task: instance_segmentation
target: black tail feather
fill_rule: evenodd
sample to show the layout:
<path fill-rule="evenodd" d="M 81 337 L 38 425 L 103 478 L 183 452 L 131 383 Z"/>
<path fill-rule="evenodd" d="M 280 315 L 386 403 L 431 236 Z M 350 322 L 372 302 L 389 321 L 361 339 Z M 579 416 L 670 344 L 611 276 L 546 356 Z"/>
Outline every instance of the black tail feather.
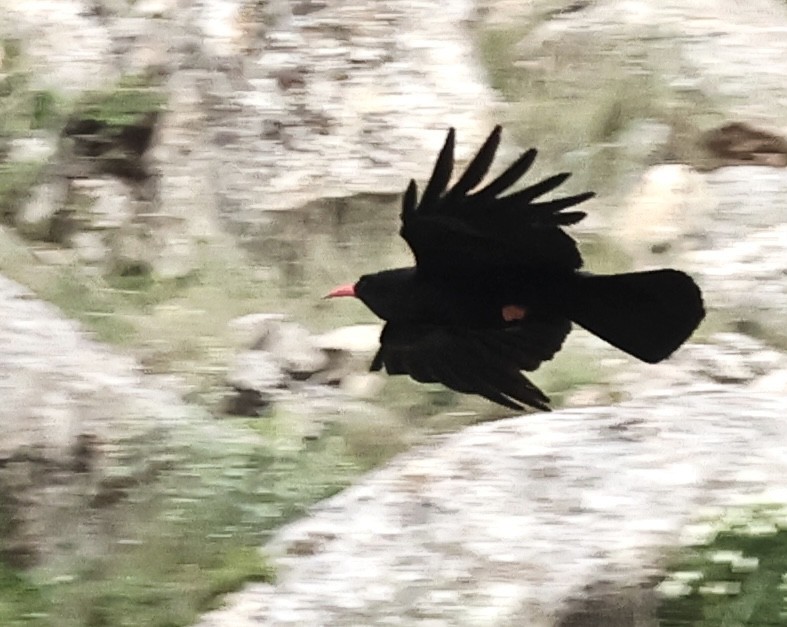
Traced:
<path fill-rule="evenodd" d="M 610 275 L 579 275 L 567 308 L 568 316 L 579 325 L 623 351 L 648 363 L 656 363 L 666 358 L 688 339 L 705 316 L 700 289 L 691 278 L 679 270 L 660 270 Z"/>

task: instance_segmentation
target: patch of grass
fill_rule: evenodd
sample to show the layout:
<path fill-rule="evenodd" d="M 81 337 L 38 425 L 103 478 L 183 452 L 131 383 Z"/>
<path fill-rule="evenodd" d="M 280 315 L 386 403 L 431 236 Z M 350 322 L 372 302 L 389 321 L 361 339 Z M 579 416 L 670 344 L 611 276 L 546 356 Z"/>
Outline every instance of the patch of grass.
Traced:
<path fill-rule="evenodd" d="M 39 162 L 1 162 L 0 167 L 0 219 L 5 222 L 13 218 L 21 202 L 28 196 L 39 177 L 44 164 Z"/>
<path fill-rule="evenodd" d="M 342 416 L 339 421 L 328 430 L 329 437 L 336 437 L 341 444 L 342 455 L 361 472 L 365 472 L 381 465 L 405 450 L 419 438 L 417 432 L 398 415 L 387 409 L 373 409 L 353 415 L 351 411 Z"/>
<path fill-rule="evenodd" d="M 134 124 L 147 114 L 162 111 L 166 103 L 166 95 L 164 91 L 156 86 L 148 84 L 147 79 L 135 77 L 125 77 L 118 84 L 115 89 L 89 92 L 84 93 L 75 104 L 74 109 L 80 117 L 97 121 L 110 127 L 122 127 Z"/>
<path fill-rule="evenodd" d="M 670 566 L 668 578 L 658 586 L 664 594 L 658 610 L 659 625 L 663 627 L 676 627 L 688 625 L 695 627 L 761 627 L 787 624 L 787 601 L 784 594 L 787 589 L 787 531 L 784 527 L 785 510 L 783 504 L 733 512 L 730 522 L 724 523 L 715 539 L 708 544 L 689 548 Z"/>
<path fill-rule="evenodd" d="M 31 129 L 35 130 L 40 129 L 49 129 L 56 128 L 62 120 L 63 112 L 63 107 L 57 94 L 50 90 L 32 90 L 30 96 L 32 109 L 31 124 Z"/>
<path fill-rule="evenodd" d="M 52 281 L 40 287 L 45 298 L 63 310 L 65 314 L 82 322 L 102 341 L 118 345 L 127 344 L 135 338 L 135 327 L 121 315 L 119 304 L 112 293 L 105 288 L 100 278 L 87 276 L 77 268 L 69 268 L 57 272 Z"/>
<path fill-rule="evenodd" d="M 551 398 L 553 408 L 558 408 L 564 405 L 566 398 L 574 391 L 585 386 L 599 384 L 609 380 L 613 373 L 613 369 L 599 361 L 598 356 L 588 349 L 582 346 L 568 344 L 550 361 L 542 365 L 531 377 L 536 384 Z"/>
<path fill-rule="evenodd" d="M 26 576 L 18 573 L 0 562 L 0 623 L 9 627 L 15 627 L 21 625 L 33 625 L 45 615 L 47 607 L 45 599 L 40 587 L 34 583 Z"/>
<path fill-rule="evenodd" d="M 191 624 L 201 612 L 212 608 L 218 596 L 236 590 L 246 581 L 272 581 L 273 573 L 256 547 L 257 538 L 244 529 L 233 529 L 234 520 L 243 514 L 242 507 L 218 495 L 202 499 L 175 498 L 155 503 L 156 498 L 136 495 L 135 511 L 128 511 L 123 521 L 125 533 L 98 555 L 75 556 L 53 568 L 21 575 L 10 571 L 0 581 L 3 600 L 0 604 L 0 616 L 4 625 L 55 625 L 59 627 L 148 626 L 172 627 Z"/>
<path fill-rule="evenodd" d="M 510 105 L 508 109 L 509 124 L 521 145 L 542 147 L 542 156 L 536 164 L 536 175 L 555 168 L 568 168 L 573 171 L 578 186 L 608 193 L 620 193 L 633 172 L 655 161 L 681 161 L 700 164 L 707 156 L 698 147 L 701 132 L 720 120 L 719 103 L 710 102 L 701 91 L 672 87 L 669 77 L 680 76 L 677 51 L 664 45 L 644 27 L 642 36 L 606 33 L 600 38 L 589 32 L 541 28 L 551 17 L 546 13 L 520 19 L 504 26 L 479 26 L 476 34 L 477 48 L 492 85 Z M 632 149 L 631 143 L 639 140 L 639 124 L 644 121 L 666 125 L 671 132 L 663 145 L 645 153 Z"/>
<path fill-rule="evenodd" d="M 89 559 L 71 575 L 39 584 L 40 595 L 46 600 L 47 607 L 58 610 L 41 623 L 76 627 L 84 625 L 112 627 L 118 625 L 172 627 L 191 624 L 200 613 L 212 608 L 218 596 L 236 590 L 246 581 L 272 581 L 273 573 L 255 546 L 245 545 L 229 533 L 214 533 L 223 518 L 206 521 L 202 510 L 185 512 L 191 518 L 168 523 L 159 519 L 149 523 L 131 536 L 123 540 L 128 546 L 113 550 L 102 557 Z"/>
<path fill-rule="evenodd" d="M 516 57 L 515 48 L 518 43 L 523 40 L 531 29 L 530 25 L 517 25 L 504 28 L 500 27 L 483 29 L 478 33 L 477 46 L 482 60 L 486 68 L 489 81 L 491 86 L 505 96 L 512 97 L 519 91 L 521 82 L 520 73 L 515 66 Z"/>
<path fill-rule="evenodd" d="M 169 464 L 154 477 L 132 483 L 118 503 L 91 507 L 88 519 L 82 511 L 62 515 L 63 525 L 74 527 L 64 534 L 68 545 L 60 547 L 60 555 L 23 575 L 9 571 L 5 581 L 0 570 L 0 617 L 3 625 L 25 624 L 37 627 L 132 626 L 174 627 L 192 624 L 199 614 L 216 606 L 221 595 L 237 589 L 246 581 L 271 582 L 275 574 L 258 548 L 276 528 L 302 513 L 316 501 L 336 493 L 358 474 L 360 467 L 346 449 L 343 439 L 332 432 L 315 440 L 305 440 L 299 427 L 303 416 L 279 410 L 264 420 L 228 420 L 226 441 L 212 440 L 201 446 L 189 445 L 191 432 L 187 426 L 177 437 L 187 443 L 171 448 L 159 443 Z M 264 437 L 258 438 L 242 430 L 250 428 Z"/>
<path fill-rule="evenodd" d="M 21 135 L 33 130 L 45 128 L 56 128 L 62 118 L 63 107 L 61 100 L 53 90 L 38 90 L 29 88 L 30 83 L 31 69 L 25 59 L 21 42 L 15 39 L 0 40 L 2 64 L 0 71 L 0 137 L 11 137 Z"/>
<path fill-rule="evenodd" d="M 115 311 L 113 304 L 102 295 L 100 278 L 90 276 L 77 267 L 50 266 L 39 261 L 30 246 L 11 230 L 0 228 L 0 273 L 26 286 L 43 299 L 48 301 L 59 307 L 70 316 L 85 323 L 87 329 L 94 331 L 99 337 L 120 343 L 128 338 L 132 330 L 123 320 L 112 315 Z"/>

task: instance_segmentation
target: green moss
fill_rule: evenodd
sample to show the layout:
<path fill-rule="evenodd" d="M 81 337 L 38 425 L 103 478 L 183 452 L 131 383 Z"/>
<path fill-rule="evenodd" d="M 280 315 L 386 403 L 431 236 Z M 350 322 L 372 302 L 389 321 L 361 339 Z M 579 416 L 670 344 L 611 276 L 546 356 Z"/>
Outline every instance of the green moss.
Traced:
<path fill-rule="evenodd" d="M 47 624 L 41 621 L 46 614 L 47 606 L 40 587 L 31 582 L 27 577 L 17 572 L 0 562 L 0 624 L 10 627 L 25 625 Z"/>
<path fill-rule="evenodd" d="M 0 602 L 1 624 L 68 627 L 103 626 L 173 627 L 192 624 L 199 614 L 216 606 L 220 596 L 250 581 L 272 582 L 274 573 L 258 547 L 281 525 L 303 512 L 308 506 L 346 486 L 359 469 L 346 457 L 341 439 L 333 435 L 307 442 L 296 427 L 298 415 L 281 413 L 261 422 L 231 421 L 227 441 L 192 442 L 193 430 L 184 424 L 177 449 L 157 440 L 160 451 L 146 454 L 146 459 L 161 457 L 160 471 L 136 476 L 136 481 L 126 482 L 122 497 L 113 504 L 93 505 L 89 516 L 100 531 L 96 539 L 81 523 L 57 558 L 23 575 L 11 572 Z M 250 425 L 265 435 L 264 441 L 242 431 L 232 434 L 232 429 Z M 63 517 L 64 526 L 83 519 L 83 514 L 75 512 Z M 135 466 L 134 442 L 123 447 L 129 456 L 128 465 Z"/>
<path fill-rule="evenodd" d="M 243 509 L 219 494 L 202 498 L 162 499 L 157 496 L 146 496 L 143 488 L 131 497 L 136 511 L 126 508 L 118 544 L 107 547 L 100 556 L 76 556 L 47 571 L 34 571 L 24 576 L 12 574 L 10 588 L 16 591 L 15 603 L 8 607 L 6 624 L 23 624 L 69 627 L 92 625 L 97 627 L 132 626 L 172 627 L 191 624 L 201 613 L 213 607 L 218 596 L 238 589 L 245 581 L 272 581 L 273 572 L 257 549 L 255 537 L 243 529 L 234 529 L 235 521 L 243 515 Z"/>
<path fill-rule="evenodd" d="M 11 219 L 16 212 L 20 204 L 29 194 L 39 177 L 44 164 L 37 162 L 5 162 L 0 164 L 0 218 L 4 221 Z"/>
<path fill-rule="evenodd" d="M 686 550 L 671 566 L 667 582 L 683 582 L 681 592 L 663 599 L 658 610 L 660 627 L 681 627 L 689 624 L 695 627 L 758 627 L 787 625 L 787 603 L 784 592 L 787 587 L 787 530 L 774 523 L 785 516 L 783 505 L 735 513 L 736 522 L 723 529 L 711 543 Z M 662 589 L 670 588 L 662 583 Z"/>
<path fill-rule="evenodd" d="M 477 45 L 483 62 L 487 70 L 488 79 L 492 87 L 506 96 L 512 98 L 518 93 L 521 81 L 520 73 L 515 66 L 515 47 L 526 35 L 530 28 L 523 26 L 515 26 L 506 28 L 491 28 L 481 30 L 478 35 Z"/>
<path fill-rule="evenodd" d="M 0 41 L 0 45 L 3 49 L 3 61 L 0 70 L 0 137 L 11 137 L 25 134 L 32 130 L 57 127 L 60 121 L 63 107 L 60 99 L 56 93 L 50 90 L 30 90 L 31 69 L 25 62 L 21 41 L 12 39 Z"/>
<path fill-rule="evenodd" d="M 55 128 L 59 124 L 62 119 L 62 106 L 60 100 L 55 92 L 48 90 L 38 90 L 29 92 L 32 105 L 31 125 L 31 129 Z"/>
<path fill-rule="evenodd" d="M 137 123 L 148 114 L 161 111 L 166 103 L 166 97 L 163 91 L 156 87 L 126 87 L 121 84 L 117 89 L 112 90 L 89 92 L 84 94 L 74 109 L 76 114 L 83 118 L 91 119 L 111 127 L 122 127 Z"/>

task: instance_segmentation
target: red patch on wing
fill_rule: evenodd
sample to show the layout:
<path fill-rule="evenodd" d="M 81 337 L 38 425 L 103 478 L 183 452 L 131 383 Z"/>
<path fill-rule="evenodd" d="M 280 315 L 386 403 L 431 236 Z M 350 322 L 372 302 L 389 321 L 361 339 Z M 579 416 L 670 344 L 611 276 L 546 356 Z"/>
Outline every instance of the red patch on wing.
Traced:
<path fill-rule="evenodd" d="M 507 322 L 519 321 L 524 319 L 528 313 L 527 308 L 517 305 L 505 305 L 501 311 L 503 319 Z"/>

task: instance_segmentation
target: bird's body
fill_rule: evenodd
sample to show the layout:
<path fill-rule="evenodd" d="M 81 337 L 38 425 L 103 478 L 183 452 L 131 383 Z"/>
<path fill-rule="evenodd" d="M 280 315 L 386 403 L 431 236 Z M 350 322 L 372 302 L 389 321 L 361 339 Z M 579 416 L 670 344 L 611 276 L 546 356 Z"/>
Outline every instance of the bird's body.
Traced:
<path fill-rule="evenodd" d="M 454 132 L 452 128 L 419 203 L 413 180 L 404 195 L 401 234 L 413 251 L 417 265 L 362 276 L 356 283 L 338 288 L 328 296 L 355 296 L 387 323 L 381 336 L 381 347 L 373 361 L 372 370 L 386 369 L 389 374 L 407 374 L 421 382 L 440 382 L 457 391 L 477 394 L 516 410 L 528 405 L 547 410 L 548 398 L 520 372 L 535 369 L 559 350 L 574 321 L 627 353 L 650 363 L 665 359 L 688 338 L 705 315 L 700 292 L 690 277 L 674 269 L 612 275 L 595 275 L 580 271 L 582 260 L 574 240 L 561 229 L 582 219 L 585 213 L 565 210 L 594 196 L 589 192 L 545 202 L 535 200 L 560 185 L 569 174 L 559 174 L 506 196 L 500 196 L 530 168 L 537 152 L 531 149 L 482 189 L 475 191 L 489 169 L 501 135 L 497 126 L 459 180 L 448 189 L 453 167 Z"/>
<path fill-rule="evenodd" d="M 575 272 L 534 272 L 526 268 L 513 267 L 493 269 L 483 272 L 464 272 L 451 276 L 432 277 L 419 273 L 415 267 L 386 270 L 360 279 L 355 288 L 355 295 L 380 318 L 393 323 L 423 323 L 464 326 L 470 328 L 504 328 L 510 323 L 500 314 L 503 308 L 513 303 L 519 303 L 542 311 L 559 307 L 559 297 L 566 292 L 566 286 L 577 278 Z M 373 289 L 366 289 L 370 283 Z"/>

